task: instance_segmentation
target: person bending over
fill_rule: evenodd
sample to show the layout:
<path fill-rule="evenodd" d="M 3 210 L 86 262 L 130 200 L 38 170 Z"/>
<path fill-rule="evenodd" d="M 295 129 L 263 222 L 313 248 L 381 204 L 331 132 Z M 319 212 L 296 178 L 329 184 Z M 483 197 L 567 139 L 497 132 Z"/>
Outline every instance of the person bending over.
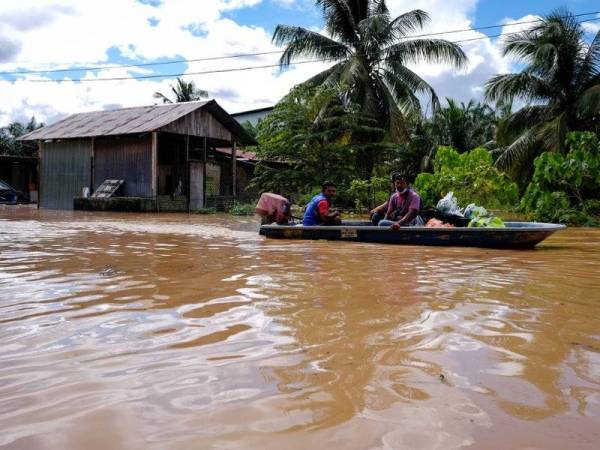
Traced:
<path fill-rule="evenodd" d="M 325 182 L 322 186 L 322 192 L 311 199 L 306 208 L 303 219 L 303 226 L 330 225 L 341 225 L 341 220 L 340 213 L 335 210 L 331 210 L 331 202 L 336 194 L 336 186 L 331 182 Z"/>

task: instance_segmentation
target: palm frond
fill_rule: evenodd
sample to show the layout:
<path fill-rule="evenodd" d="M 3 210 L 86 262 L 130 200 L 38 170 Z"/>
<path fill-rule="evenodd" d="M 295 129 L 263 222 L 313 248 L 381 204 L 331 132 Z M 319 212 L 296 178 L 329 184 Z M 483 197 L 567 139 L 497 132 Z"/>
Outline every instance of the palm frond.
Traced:
<path fill-rule="evenodd" d="M 280 59 L 280 65 L 284 67 L 288 66 L 292 61 L 300 57 L 314 57 L 326 59 L 337 60 L 349 56 L 351 52 L 345 45 L 318 33 L 306 29 L 301 27 L 294 26 L 278 25 L 275 30 L 272 41 L 277 45 L 287 45 Z"/>
<path fill-rule="evenodd" d="M 534 40 L 534 32 L 531 30 L 526 30 L 505 36 L 502 40 L 503 47 L 502 52 L 503 56 L 511 56 L 528 62 L 532 60 L 537 50 L 537 46 Z"/>
<path fill-rule="evenodd" d="M 392 43 L 394 38 L 388 31 L 388 26 L 390 22 L 389 14 L 375 14 L 368 17 L 359 22 L 357 26 L 361 39 L 362 46 L 368 54 L 374 53 L 376 54 L 382 46 Z"/>
<path fill-rule="evenodd" d="M 370 15 L 387 14 L 389 14 L 389 10 L 386 4 L 385 0 L 373 0 L 370 4 Z"/>
<path fill-rule="evenodd" d="M 159 92 L 155 92 L 153 95 L 154 98 L 162 100 L 164 104 L 172 103 L 174 102 L 163 94 Z"/>
<path fill-rule="evenodd" d="M 451 42 L 440 39 L 413 39 L 415 40 L 404 41 L 387 48 L 384 53 L 383 61 L 396 61 L 405 64 L 417 64 L 421 62 L 425 62 L 433 64 L 438 63 L 448 63 L 459 69 L 466 65 L 467 59 L 466 55 L 459 45 Z"/>
<path fill-rule="evenodd" d="M 485 84 L 485 96 L 487 100 L 497 102 L 511 102 L 516 98 L 521 98 L 527 100 L 548 100 L 553 98 L 558 94 L 553 86 L 546 80 L 526 72 L 519 73 L 496 75 L 491 78 Z"/>
<path fill-rule="evenodd" d="M 420 101 L 414 93 L 416 92 L 409 84 L 404 82 L 404 79 L 399 77 L 394 73 L 387 70 L 383 70 L 382 76 L 389 91 L 394 98 L 396 103 L 399 105 L 401 111 L 405 113 L 412 113 L 421 114 L 421 108 Z"/>
<path fill-rule="evenodd" d="M 550 107 L 543 105 L 527 105 L 509 116 L 506 120 L 507 129 L 514 134 L 519 134 L 524 130 L 532 127 L 552 119 L 552 112 Z"/>
<path fill-rule="evenodd" d="M 566 112 L 563 112 L 557 115 L 551 120 L 544 123 L 539 127 L 537 133 L 541 149 L 545 151 L 559 151 L 565 148 L 565 144 L 566 136 L 569 130 Z"/>
<path fill-rule="evenodd" d="M 393 96 L 383 82 L 381 85 L 382 89 L 384 107 L 387 111 L 389 119 L 389 131 L 392 141 L 397 142 L 405 142 L 408 138 L 409 134 L 405 124 L 404 115 L 397 105 Z"/>
<path fill-rule="evenodd" d="M 420 93 L 428 95 L 430 97 L 434 111 L 440 108 L 439 100 L 432 86 L 417 74 L 404 65 L 394 62 L 390 62 L 392 63 L 385 65 L 389 68 L 385 71 L 389 73 L 389 81 L 387 76 L 388 83 L 392 82 L 390 78 L 394 78 L 411 90 L 416 93 Z"/>
<path fill-rule="evenodd" d="M 583 86 L 585 90 L 587 84 L 600 74 L 600 32 L 599 30 L 588 47 L 581 61 L 577 76 L 577 84 Z"/>
<path fill-rule="evenodd" d="M 579 97 L 576 102 L 576 113 L 578 117 L 582 119 L 596 118 L 600 119 L 600 83 L 585 90 Z"/>
<path fill-rule="evenodd" d="M 302 83 L 301 84 L 311 87 L 324 86 L 328 87 L 333 85 L 339 83 L 340 75 L 342 71 L 345 64 L 344 62 L 339 62 L 331 67 L 315 75 Z"/>
<path fill-rule="evenodd" d="M 521 169 L 521 166 L 525 165 L 541 152 L 539 145 L 539 140 L 536 132 L 537 128 L 530 129 L 524 133 L 510 145 L 504 149 L 494 164 L 503 170 L 508 170 L 512 169 L 513 171 Z"/>
<path fill-rule="evenodd" d="M 350 44 L 359 41 L 356 31 L 356 22 L 351 10 L 346 0 L 315 0 L 316 7 L 321 7 L 325 21 L 326 29 L 331 36 L 339 38 L 343 43 Z"/>
<path fill-rule="evenodd" d="M 429 22 L 430 18 L 429 14 L 422 10 L 416 9 L 400 15 L 398 16 L 389 23 L 388 33 L 396 38 L 402 38 L 421 30 L 426 23 Z"/>

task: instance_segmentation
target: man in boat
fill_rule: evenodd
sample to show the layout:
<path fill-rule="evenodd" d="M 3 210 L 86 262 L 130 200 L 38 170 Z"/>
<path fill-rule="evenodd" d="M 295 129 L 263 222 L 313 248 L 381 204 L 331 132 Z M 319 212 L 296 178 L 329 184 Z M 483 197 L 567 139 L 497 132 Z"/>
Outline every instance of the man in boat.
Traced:
<path fill-rule="evenodd" d="M 409 181 L 407 177 L 400 174 L 396 174 L 394 182 L 396 191 L 389 200 L 388 208 L 384 220 L 379 221 L 379 226 L 384 227 L 390 227 L 397 230 L 404 226 L 423 226 L 424 222 L 420 215 L 422 204 L 420 196 L 413 190 L 409 186 Z"/>
<path fill-rule="evenodd" d="M 371 210 L 369 213 L 372 224 L 376 226 L 378 225 L 380 221 L 384 219 L 388 209 L 389 201 L 396 191 L 395 184 L 395 178 L 400 174 L 396 173 L 393 173 L 390 178 L 391 186 L 391 192 L 389 195 L 387 200 L 382 204 Z"/>
<path fill-rule="evenodd" d="M 325 182 L 322 186 L 322 192 L 312 198 L 306 207 L 303 219 L 303 226 L 330 225 L 341 225 L 341 218 L 340 213 L 336 210 L 331 210 L 331 202 L 336 194 L 336 186 L 331 182 Z"/>

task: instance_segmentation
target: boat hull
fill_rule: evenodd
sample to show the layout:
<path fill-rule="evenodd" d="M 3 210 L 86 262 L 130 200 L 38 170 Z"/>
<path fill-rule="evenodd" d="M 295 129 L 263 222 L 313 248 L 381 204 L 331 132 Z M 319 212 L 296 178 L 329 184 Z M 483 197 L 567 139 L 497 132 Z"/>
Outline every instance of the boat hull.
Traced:
<path fill-rule="evenodd" d="M 444 228 L 404 227 L 399 230 L 373 226 L 366 222 L 347 222 L 339 226 L 307 226 L 297 225 L 293 226 L 263 225 L 260 229 L 260 234 L 270 238 L 286 239 L 329 240 L 403 245 L 452 246 L 519 249 L 517 248 L 532 248 L 555 232 L 567 227 L 563 225 L 541 223 L 519 222 L 506 222 L 506 228 L 470 228 L 464 227 Z"/>

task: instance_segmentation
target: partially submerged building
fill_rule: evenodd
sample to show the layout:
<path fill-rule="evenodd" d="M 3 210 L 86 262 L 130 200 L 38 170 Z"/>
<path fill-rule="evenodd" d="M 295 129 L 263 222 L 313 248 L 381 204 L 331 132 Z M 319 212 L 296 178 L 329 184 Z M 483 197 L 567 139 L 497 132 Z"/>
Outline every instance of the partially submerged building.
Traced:
<path fill-rule="evenodd" d="M 36 203 L 38 199 L 38 193 L 37 189 L 38 181 L 38 158 L 33 156 L 0 155 L 0 179 L 7 183 L 15 189 L 23 193 L 25 198 L 30 202 Z"/>
<path fill-rule="evenodd" d="M 82 198 L 86 189 L 93 193 L 106 179 L 124 180 L 116 196 L 127 201 L 102 202 L 89 200 L 78 202 L 79 207 L 96 209 L 163 210 L 191 210 L 226 204 L 243 195 L 255 163 L 238 154 L 238 146 L 255 144 L 254 140 L 237 121 L 214 101 L 167 104 L 74 114 L 56 123 L 36 130 L 19 139 L 39 142 L 39 203 L 41 207 L 56 209 L 72 209 L 76 198 Z"/>

